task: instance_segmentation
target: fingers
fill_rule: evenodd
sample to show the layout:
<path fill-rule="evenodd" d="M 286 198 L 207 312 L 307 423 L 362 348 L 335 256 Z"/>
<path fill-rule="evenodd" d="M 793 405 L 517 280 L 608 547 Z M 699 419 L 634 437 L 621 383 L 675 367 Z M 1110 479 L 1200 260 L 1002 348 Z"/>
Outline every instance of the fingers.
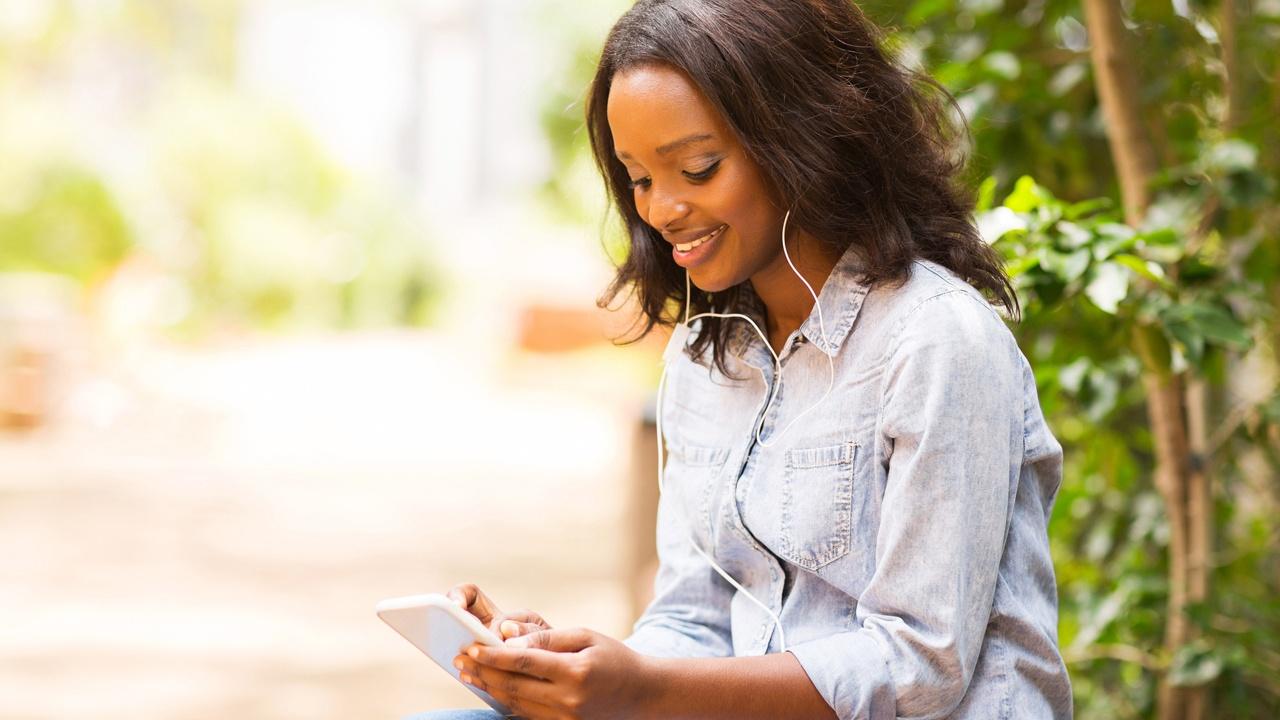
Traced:
<path fill-rule="evenodd" d="M 521 673 L 504 670 L 492 665 L 481 664 L 465 656 L 459 656 L 460 672 L 465 682 L 486 692 L 523 717 L 559 717 L 562 713 L 552 709 L 564 706 L 563 689 L 546 680 Z"/>
<path fill-rule="evenodd" d="M 513 649 L 473 645 L 462 655 L 458 656 L 464 665 L 492 668 L 510 673 L 517 673 L 535 678 L 554 681 L 564 679 L 572 675 L 574 666 L 579 662 L 575 656 L 536 649 Z"/>
<path fill-rule="evenodd" d="M 504 620 L 498 623 L 499 629 L 499 636 L 504 640 L 529 634 L 546 629 L 542 626 L 530 623 L 521 623 L 510 620 Z"/>
<path fill-rule="evenodd" d="M 528 648 L 537 649 L 560 653 L 576 652 L 596 644 L 594 631 L 583 628 L 571 629 L 546 629 L 512 638 L 507 643 L 510 648 Z"/>
<path fill-rule="evenodd" d="M 493 621 L 495 615 L 500 612 L 495 604 L 473 583 L 462 583 L 449 590 L 446 596 L 465 610 L 470 613 L 487 626 Z"/>
<path fill-rule="evenodd" d="M 495 615 L 490 624 L 490 629 L 502 639 L 506 639 L 535 632 L 541 630 L 550 629 L 550 625 L 538 614 L 528 610 L 522 610 L 511 613 Z"/>

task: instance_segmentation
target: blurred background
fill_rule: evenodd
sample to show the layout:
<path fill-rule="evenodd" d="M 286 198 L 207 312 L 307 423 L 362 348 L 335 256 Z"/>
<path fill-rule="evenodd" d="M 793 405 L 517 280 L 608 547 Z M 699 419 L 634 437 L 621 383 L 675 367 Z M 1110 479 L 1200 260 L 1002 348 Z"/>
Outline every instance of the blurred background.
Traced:
<path fill-rule="evenodd" d="M 384 717 L 479 703 L 372 615 L 377 600 L 476 582 L 506 609 L 535 608 L 555 625 L 584 625 L 622 638 L 643 605 L 650 581 L 655 484 L 649 409 L 664 337 L 618 347 L 634 313 L 594 305 L 626 249 L 586 150 L 581 99 L 607 29 L 630 3 L 614 0 L 4 0 L 0 23 L 0 719 Z M 1114 3 L 1048 0 L 920 0 L 863 3 L 904 63 L 929 70 L 954 94 L 972 136 L 967 148 L 981 231 L 1006 257 L 1025 310 L 1015 332 L 1035 369 L 1046 414 L 1067 450 L 1067 470 L 1050 531 L 1061 597 L 1061 637 L 1082 718 L 1276 717 L 1280 707 L 1280 394 L 1276 394 L 1280 247 L 1280 0 Z"/>

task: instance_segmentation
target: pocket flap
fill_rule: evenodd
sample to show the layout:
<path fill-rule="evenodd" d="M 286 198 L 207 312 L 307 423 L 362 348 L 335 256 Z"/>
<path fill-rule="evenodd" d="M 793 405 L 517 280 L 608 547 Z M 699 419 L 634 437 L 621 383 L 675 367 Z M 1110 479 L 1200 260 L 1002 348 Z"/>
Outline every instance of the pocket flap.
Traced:
<path fill-rule="evenodd" d="M 856 445 L 853 441 L 849 441 L 838 445 L 801 449 L 791 449 L 786 452 L 786 462 L 789 467 L 796 468 L 812 468 L 843 464 L 852 462 Z"/>
<path fill-rule="evenodd" d="M 729 452 L 729 448 L 712 448 L 684 445 L 670 446 L 669 451 L 681 460 L 685 465 L 696 467 L 722 465 L 727 459 Z"/>

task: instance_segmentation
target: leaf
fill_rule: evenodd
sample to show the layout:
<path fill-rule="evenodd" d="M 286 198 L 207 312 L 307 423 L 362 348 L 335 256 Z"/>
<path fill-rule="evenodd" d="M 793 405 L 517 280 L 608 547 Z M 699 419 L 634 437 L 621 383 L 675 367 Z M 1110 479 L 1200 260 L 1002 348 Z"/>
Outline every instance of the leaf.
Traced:
<path fill-rule="evenodd" d="M 1031 176 L 1023 176 L 1016 182 L 1014 190 L 1005 200 L 1005 206 L 1016 212 L 1029 212 L 1053 201 L 1053 196 L 1045 189 L 1039 186 Z"/>
<path fill-rule="evenodd" d="M 1132 603 L 1135 591 L 1132 583 L 1122 580 L 1117 582 L 1115 588 L 1093 608 L 1093 612 L 1087 614 L 1085 621 L 1071 644 L 1072 650 L 1079 651 L 1092 645 L 1101 635 Z"/>
<path fill-rule="evenodd" d="M 993 207 L 995 200 L 995 193 L 998 183 L 997 179 L 993 176 L 988 176 L 981 184 L 978 190 L 975 210 L 980 213 L 988 211 Z"/>
<path fill-rule="evenodd" d="M 1160 263 L 1169 264 L 1176 263 L 1182 259 L 1185 254 L 1186 247 L 1182 242 L 1182 236 L 1172 228 L 1165 227 L 1140 233 L 1135 237 L 1135 244 L 1142 256 Z"/>
<path fill-rule="evenodd" d="M 1096 227 L 1096 232 L 1101 235 L 1108 237 L 1119 239 L 1134 239 L 1137 233 L 1133 228 L 1125 224 L 1108 222 L 1100 224 Z"/>
<path fill-rule="evenodd" d="M 1068 93 L 1086 77 L 1088 70 L 1087 64 L 1082 62 L 1075 62 L 1063 66 L 1050 80 L 1048 84 L 1049 92 L 1057 98 Z"/>
<path fill-rule="evenodd" d="M 1136 238 L 1146 246 L 1170 246 L 1179 245 L 1182 236 L 1172 228 L 1165 227 L 1139 233 Z"/>
<path fill-rule="evenodd" d="M 1113 256 L 1111 260 L 1132 270 L 1141 276 L 1155 283 L 1164 289 L 1171 292 L 1176 288 L 1167 280 L 1163 269 L 1159 264 L 1143 259 L 1131 254 L 1122 253 Z"/>
<path fill-rule="evenodd" d="M 1021 73 L 1021 65 L 1016 55 L 1006 51 L 996 51 L 985 55 L 982 65 L 988 70 L 1006 80 L 1016 80 Z"/>
<path fill-rule="evenodd" d="M 1166 326 L 1171 337 L 1180 344 L 1185 351 L 1186 360 L 1198 365 L 1204 353 L 1205 341 L 1204 336 L 1196 332 L 1194 327 L 1187 323 L 1174 321 L 1176 322 L 1169 322 Z M 1180 369 L 1175 361 L 1175 370 Z"/>
<path fill-rule="evenodd" d="M 1077 220 L 1081 218 L 1112 207 L 1113 201 L 1109 198 L 1101 197 L 1074 203 L 1067 206 L 1064 211 L 1064 217 L 1069 220 Z"/>
<path fill-rule="evenodd" d="M 1096 368 L 1090 372 L 1088 377 L 1092 398 L 1087 407 L 1087 416 L 1096 423 L 1100 422 L 1115 408 L 1120 390 L 1120 382 L 1116 376 L 1100 368 Z"/>
<path fill-rule="evenodd" d="M 1210 44 L 1215 45 L 1220 44 L 1220 39 L 1216 29 L 1208 21 L 1203 18 L 1196 18 L 1194 22 L 1194 26 L 1203 39 Z"/>
<path fill-rule="evenodd" d="M 923 24 L 935 16 L 951 10 L 951 0 L 921 0 L 914 4 L 906 17 L 906 26 L 917 26 Z"/>
<path fill-rule="evenodd" d="M 1095 260 L 1104 260 L 1121 251 L 1130 249 L 1136 242 L 1136 233 L 1133 229 L 1126 225 L 1115 223 L 1101 223 L 1093 229 L 1098 238 L 1094 240 L 1093 255 Z"/>
<path fill-rule="evenodd" d="M 1207 169 L 1225 173 L 1230 173 L 1251 170 L 1257 166 L 1258 150 L 1254 145 L 1239 139 L 1229 139 L 1216 144 L 1207 150 L 1205 157 L 1205 162 Z"/>
<path fill-rule="evenodd" d="M 1181 646 L 1175 654 L 1169 670 L 1169 681 L 1174 686 L 1193 686 L 1206 684 L 1217 678 L 1221 673 L 1225 664 L 1223 659 L 1215 649 L 1201 644 Z"/>
<path fill-rule="evenodd" d="M 1108 237 L 1095 241 L 1092 250 L 1093 258 L 1099 261 L 1108 259 L 1120 252 L 1131 248 L 1136 242 L 1134 238 L 1118 238 Z"/>
<path fill-rule="evenodd" d="M 1183 345 L 1186 350 L 1187 360 L 1198 365 L 1203 356 L 1206 345 L 1210 344 L 1244 351 L 1252 346 L 1252 338 L 1247 329 L 1227 308 L 1201 301 L 1170 306 L 1161 312 L 1161 319 L 1171 337 Z"/>
<path fill-rule="evenodd" d="M 1123 266 L 1110 262 L 1104 262 L 1095 269 L 1093 280 L 1085 287 L 1085 294 L 1095 306 L 1109 314 L 1115 314 L 1121 301 L 1128 295 L 1130 273 Z"/>
<path fill-rule="evenodd" d="M 1056 228 L 1060 234 L 1061 242 L 1058 244 L 1065 249 L 1076 249 L 1088 245 L 1091 241 L 1093 236 L 1086 230 L 1077 224 L 1064 220 L 1056 223 Z"/>
<path fill-rule="evenodd" d="M 1058 19 L 1054 29 L 1058 36 L 1060 45 L 1071 51 L 1083 53 L 1089 51 L 1089 44 L 1088 31 L 1080 21 L 1073 17 L 1066 16 Z"/>
<path fill-rule="evenodd" d="M 1160 233 L 1163 237 L 1172 232 L 1169 242 L 1177 244 L 1182 234 L 1177 229 L 1194 227 L 1198 224 L 1203 207 L 1202 201 L 1186 193 L 1173 194 L 1168 193 L 1158 196 L 1148 209 L 1142 223 L 1142 228 L 1147 234 Z M 1153 236 L 1148 242 L 1159 243 Z"/>
<path fill-rule="evenodd" d="M 993 244 L 1007 233 L 1016 230 L 1027 230 L 1027 221 L 1008 207 L 1002 206 L 981 214 L 977 218 L 977 227 L 982 238 L 989 244 Z"/>
<path fill-rule="evenodd" d="M 1088 268 L 1090 260 L 1090 253 L 1088 249 L 1082 249 L 1069 253 L 1060 253 L 1049 247 L 1043 247 L 1040 251 L 1040 264 L 1043 269 L 1068 283 L 1081 277 Z"/>
<path fill-rule="evenodd" d="M 1229 310 L 1221 306 L 1196 303 L 1189 306 L 1187 316 L 1191 321 L 1208 340 L 1240 350 L 1248 349 L 1252 344 L 1252 338 L 1245 326 L 1237 320 Z"/>
<path fill-rule="evenodd" d="M 1039 265 L 1039 257 L 1035 254 L 1029 253 L 1017 256 L 1005 262 L 1005 269 L 1010 278 L 1016 278 Z"/>
<path fill-rule="evenodd" d="M 1083 382 L 1090 367 L 1090 361 L 1086 358 L 1079 358 L 1059 369 L 1058 378 L 1059 385 L 1070 394 L 1075 395 L 1081 391 Z"/>

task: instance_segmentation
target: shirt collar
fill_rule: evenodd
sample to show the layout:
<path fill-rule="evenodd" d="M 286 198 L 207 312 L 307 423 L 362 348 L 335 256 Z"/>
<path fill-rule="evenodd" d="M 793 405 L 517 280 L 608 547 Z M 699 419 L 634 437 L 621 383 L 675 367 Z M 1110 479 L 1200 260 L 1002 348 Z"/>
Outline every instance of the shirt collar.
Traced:
<path fill-rule="evenodd" d="M 850 333 L 870 286 L 862 280 L 861 263 L 856 247 L 851 245 L 843 254 L 823 285 L 814 308 L 800 328 L 801 335 L 830 357 L 837 354 Z M 760 337 L 748 323 L 739 321 L 733 324 L 726 349 L 755 366 L 754 360 L 767 359 L 767 365 L 773 364 L 766 347 L 753 348 L 752 345 L 761 343 Z M 753 318 L 764 332 L 765 327 L 763 302 L 748 284 L 748 292 L 743 293 L 743 307 L 735 310 Z M 823 322 L 819 323 L 819 307 Z M 823 324 L 827 337 L 823 338 Z"/>
<path fill-rule="evenodd" d="M 800 329 L 801 334 L 826 354 L 833 356 L 837 354 L 851 331 L 870 287 L 863 279 L 862 264 L 855 245 L 851 244 L 844 252 L 818 294 L 818 301 Z M 818 307 L 822 310 L 822 323 L 819 322 Z M 825 324 L 826 338 L 822 337 Z"/>

